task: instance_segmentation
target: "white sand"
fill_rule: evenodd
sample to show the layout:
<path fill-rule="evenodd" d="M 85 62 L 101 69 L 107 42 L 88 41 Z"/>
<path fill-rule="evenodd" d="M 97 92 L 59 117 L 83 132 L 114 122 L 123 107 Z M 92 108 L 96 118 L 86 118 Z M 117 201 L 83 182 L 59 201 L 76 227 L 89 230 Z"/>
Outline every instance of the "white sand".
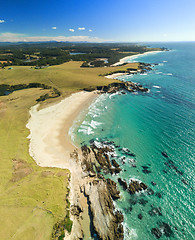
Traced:
<path fill-rule="evenodd" d="M 46 167 L 56 167 L 65 169 L 69 169 L 71 173 L 70 190 L 70 196 L 69 196 L 71 204 L 77 203 L 78 199 L 81 198 L 80 194 L 79 183 L 81 183 L 83 177 L 81 167 L 74 159 L 69 156 L 74 151 L 76 147 L 72 145 L 70 136 L 68 135 L 69 129 L 72 125 L 74 120 L 82 110 L 88 106 L 97 95 L 93 92 L 79 92 L 74 94 L 69 97 L 54 105 L 37 111 L 39 105 L 36 105 L 31 108 L 30 113 L 31 116 L 27 125 L 30 131 L 30 135 L 28 137 L 30 140 L 29 150 L 30 154 L 34 159 L 39 166 Z M 70 236 L 65 239 L 77 239 L 79 236 L 72 236 L 72 234 L 79 234 L 81 231 L 81 227 L 77 221 L 73 218 L 73 228 Z M 87 215 L 84 210 L 83 214 Z M 86 205 L 85 201 L 82 203 Z M 79 149 L 76 150 L 79 152 Z M 85 220 L 88 221 L 89 219 Z"/>
<path fill-rule="evenodd" d="M 120 60 L 120 61 L 112 65 L 114 67 L 115 66 L 119 66 L 127 62 L 127 60 L 131 60 L 135 59 L 140 56 L 144 55 L 155 54 L 163 51 L 149 51 L 141 54 L 138 54 L 130 56 L 125 57 L 121 59 Z"/>

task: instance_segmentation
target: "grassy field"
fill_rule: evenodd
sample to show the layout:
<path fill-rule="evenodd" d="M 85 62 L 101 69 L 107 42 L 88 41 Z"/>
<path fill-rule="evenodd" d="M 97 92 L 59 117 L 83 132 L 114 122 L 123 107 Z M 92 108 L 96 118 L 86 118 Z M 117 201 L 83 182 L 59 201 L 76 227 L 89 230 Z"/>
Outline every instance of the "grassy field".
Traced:
<path fill-rule="evenodd" d="M 30 131 L 25 127 L 29 118 L 29 110 L 32 105 L 36 104 L 36 100 L 39 96 L 51 91 L 47 89 L 44 90 L 32 88 L 13 92 L 9 95 L 0 97 L 0 226 L 0 239 L 5 240 L 11 239 L 18 240 L 46 240 L 51 239 L 53 226 L 58 222 L 62 221 L 66 215 L 68 203 L 67 203 L 69 171 L 67 170 L 38 167 L 30 156 L 28 151 L 29 141 L 27 137 Z M 119 69 L 116 67 L 102 68 L 80 68 L 81 62 L 70 62 L 61 65 L 49 67 L 44 69 L 33 69 L 30 67 L 15 67 L 11 70 L 6 69 L 0 70 L 0 84 L 16 84 L 38 82 L 46 84 L 57 88 L 62 93 L 62 97 L 79 90 L 85 87 L 101 85 L 106 85 L 114 81 L 97 75 Z M 135 64 L 128 64 L 120 69 L 138 66 Z M 50 102 L 56 99 L 49 99 Z"/>

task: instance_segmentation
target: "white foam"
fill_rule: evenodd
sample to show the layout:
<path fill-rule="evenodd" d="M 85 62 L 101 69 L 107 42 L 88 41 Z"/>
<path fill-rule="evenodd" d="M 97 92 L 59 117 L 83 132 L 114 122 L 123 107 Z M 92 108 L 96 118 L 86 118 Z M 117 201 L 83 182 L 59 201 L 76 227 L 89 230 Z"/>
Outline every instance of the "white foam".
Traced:
<path fill-rule="evenodd" d="M 169 61 L 163 61 L 165 63 Z"/>
<path fill-rule="evenodd" d="M 145 76 L 149 74 L 146 73 L 144 73 L 142 74 L 139 75 Z"/>
<path fill-rule="evenodd" d="M 111 94 L 109 97 L 110 99 L 114 96 L 119 94 L 119 92 L 118 92 Z"/>
<path fill-rule="evenodd" d="M 156 74 L 162 74 L 162 72 L 156 72 Z"/>
<path fill-rule="evenodd" d="M 131 230 L 126 223 L 123 223 L 125 236 L 124 237 L 125 240 L 135 240 L 139 237 L 138 236 L 136 232 L 136 229 L 131 228 Z"/>
<path fill-rule="evenodd" d="M 152 87 L 160 89 L 162 87 L 155 85 Z"/>
<path fill-rule="evenodd" d="M 92 120 L 90 124 L 91 127 L 95 129 L 97 126 L 102 125 L 102 123 Z"/>

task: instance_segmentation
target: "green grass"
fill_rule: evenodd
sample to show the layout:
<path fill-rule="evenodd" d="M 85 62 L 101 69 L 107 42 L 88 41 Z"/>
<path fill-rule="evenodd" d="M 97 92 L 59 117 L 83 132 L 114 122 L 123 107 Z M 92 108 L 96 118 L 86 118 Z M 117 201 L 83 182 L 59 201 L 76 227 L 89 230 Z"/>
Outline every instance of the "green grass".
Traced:
<path fill-rule="evenodd" d="M 32 105 L 36 104 L 36 100 L 42 95 L 49 93 L 50 89 L 36 89 L 35 88 L 16 91 L 7 96 L 0 96 L 0 217 L 0 239 L 29 240 L 37 239 L 42 240 L 51 239 L 53 228 L 57 224 L 66 221 L 66 230 L 71 231 L 72 223 L 69 219 L 68 211 L 69 203 L 67 200 L 68 192 L 68 187 L 69 171 L 55 168 L 42 168 L 37 166 L 35 162 L 29 155 L 29 141 L 27 138 L 29 131 L 26 127 L 29 117 L 29 110 Z M 4 69 L 0 71 L 0 84 L 28 84 L 32 82 L 39 82 L 56 88 L 61 91 L 63 97 L 86 87 L 101 85 L 106 85 L 114 81 L 97 75 L 118 69 L 115 67 L 87 69 L 80 68 L 81 62 L 71 62 L 60 65 L 51 67 L 44 69 L 36 70 L 29 67 L 17 67 L 13 66 L 13 70 Z M 45 103 L 55 101 L 57 99 L 49 99 Z M 124 69 L 131 65 L 127 64 Z"/>
<path fill-rule="evenodd" d="M 0 239 L 49 239 L 52 233 L 53 225 L 57 222 L 62 220 L 66 214 L 67 196 L 67 190 L 69 174 L 68 170 L 38 167 L 28 153 L 29 140 L 27 138 L 29 131 L 25 126 L 29 117 L 29 108 L 36 103 L 35 99 L 44 91 L 49 90 L 29 89 L 15 92 L 7 96 L 0 98 L 0 184 L 0 214 L 1 218 Z"/>

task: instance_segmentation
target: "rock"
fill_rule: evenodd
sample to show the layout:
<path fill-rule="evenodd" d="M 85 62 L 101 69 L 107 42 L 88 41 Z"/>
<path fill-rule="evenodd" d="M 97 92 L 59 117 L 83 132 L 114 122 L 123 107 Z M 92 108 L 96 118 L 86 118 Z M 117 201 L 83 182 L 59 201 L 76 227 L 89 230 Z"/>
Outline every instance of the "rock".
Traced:
<path fill-rule="evenodd" d="M 123 218 L 119 212 L 116 212 L 113 203 L 112 199 L 107 187 L 107 181 L 106 181 L 98 179 L 85 184 L 84 187 L 84 192 L 85 196 L 87 196 L 89 202 L 89 206 L 92 216 L 92 223 L 94 230 L 97 234 L 98 239 L 107 240 L 111 239 L 114 240 L 123 239 L 124 237 L 124 233 L 122 224 Z"/>
<path fill-rule="evenodd" d="M 71 214 L 74 216 L 79 216 L 82 211 L 83 211 L 81 207 L 81 206 L 76 205 L 72 205 L 71 208 Z"/>
<path fill-rule="evenodd" d="M 171 237 L 173 234 L 173 232 L 169 224 L 165 223 L 166 222 L 162 222 L 160 223 L 159 224 L 160 228 L 163 232 L 166 237 Z"/>
<path fill-rule="evenodd" d="M 162 198 L 162 194 L 158 192 L 158 193 L 155 194 L 155 196 L 159 197 L 157 198 Z"/>
<path fill-rule="evenodd" d="M 142 182 L 141 181 L 140 185 L 143 190 L 146 190 L 148 188 L 147 185 Z"/>
<path fill-rule="evenodd" d="M 112 199 L 115 200 L 120 198 L 120 191 L 117 190 L 117 186 L 115 182 L 113 180 L 109 179 L 107 179 L 107 186 L 108 190 L 111 195 Z"/>
<path fill-rule="evenodd" d="M 143 217 L 144 216 L 140 213 L 139 215 L 138 213 L 138 218 L 141 220 Z"/>
<path fill-rule="evenodd" d="M 160 153 L 166 158 L 168 158 L 168 157 L 167 153 L 163 151 L 163 152 Z"/>
<path fill-rule="evenodd" d="M 142 198 L 143 199 L 139 199 L 138 202 L 140 204 L 144 206 L 148 203 L 148 201 Z"/>
<path fill-rule="evenodd" d="M 161 231 L 157 228 L 152 228 L 151 231 L 151 232 L 158 240 L 162 235 Z"/>
<path fill-rule="evenodd" d="M 145 174 L 150 174 L 152 172 L 149 170 L 145 169 L 141 171 Z"/>
<path fill-rule="evenodd" d="M 151 184 L 154 186 L 156 186 L 156 183 L 152 181 L 151 180 Z"/>
<path fill-rule="evenodd" d="M 111 161 L 113 166 L 116 168 L 118 168 L 120 165 L 114 160 Z"/>
<path fill-rule="evenodd" d="M 184 179 L 180 180 L 186 185 L 188 185 L 188 182 Z"/>
<path fill-rule="evenodd" d="M 148 212 L 150 216 L 154 216 L 157 215 L 158 216 L 162 216 L 161 208 L 160 207 L 156 208 L 154 207 Z"/>
<path fill-rule="evenodd" d="M 81 147 L 82 153 L 84 157 L 88 155 L 91 151 L 90 148 L 89 148 L 85 145 Z"/>
<path fill-rule="evenodd" d="M 146 166 L 140 166 L 144 169 L 148 169 L 150 167 Z"/>
<path fill-rule="evenodd" d="M 125 181 L 120 178 L 118 178 L 118 179 L 119 184 L 124 188 L 122 189 L 127 190 L 128 186 L 126 182 L 127 181 Z"/>
<path fill-rule="evenodd" d="M 130 193 L 131 194 L 135 194 L 137 192 L 147 189 L 147 185 L 141 182 L 141 183 L 135 180 L 132 180 L 129 185 L 128 190 Z"/>
<path fill-rule="evenodd" d="M 154 193 L 154 191 L 150 188 L 147 189 L 147 194 L 149 195 L 153 195 Z"/>

